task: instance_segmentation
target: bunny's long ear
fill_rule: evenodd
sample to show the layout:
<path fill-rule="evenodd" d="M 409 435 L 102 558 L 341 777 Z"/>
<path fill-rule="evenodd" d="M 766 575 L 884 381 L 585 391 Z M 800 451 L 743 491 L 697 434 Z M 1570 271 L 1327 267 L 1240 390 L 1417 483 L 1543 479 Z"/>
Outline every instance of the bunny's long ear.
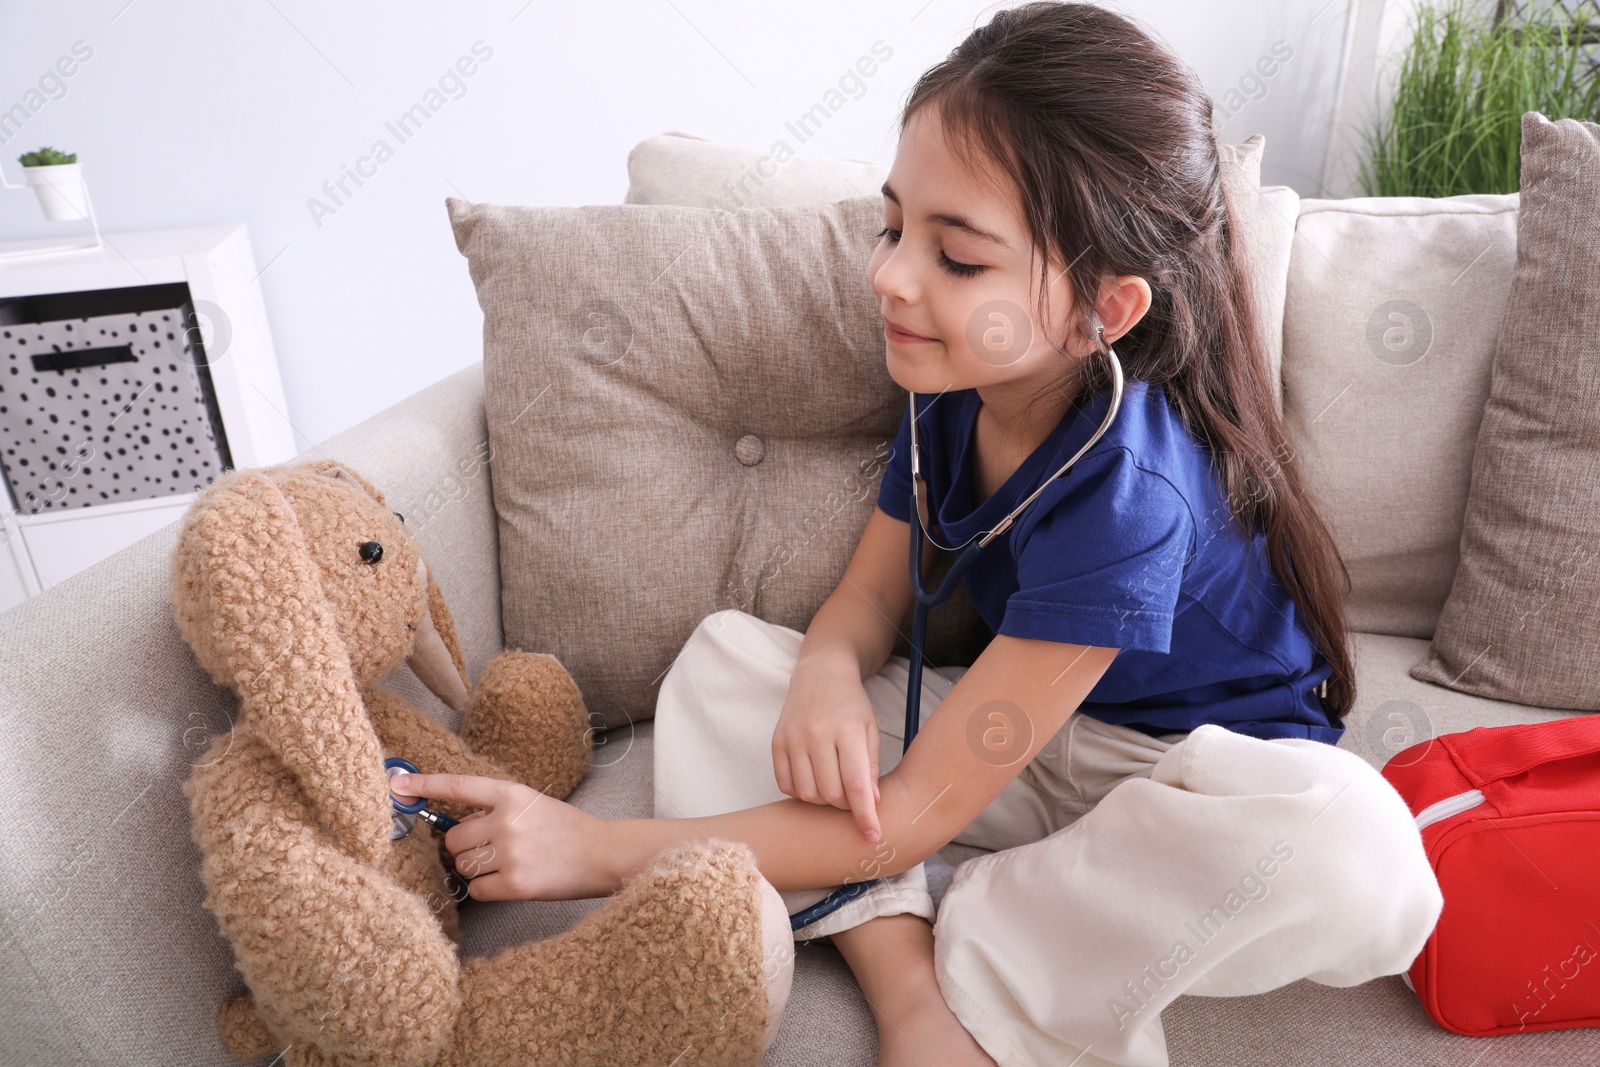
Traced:
<path fill-rule="evenodd" d="M 468 707 L 470 691 L 463 654 L 442 591 L 419 552 L 417 558 L 420 584 L 426 591 L 425 610 L 421 613 L 412 651 L 406 662 L 420 681 L 444 703 L 455 711 L 464 713 Z"/>
<path fill-rule="evenodd" d="M 211 611 L 213 646 L 227 661 L 243 705 L 241 719 L 254 725 L 298 780 L 324 827 L 355 856 L 374 861 L 387 846 L 390 817 L 382 748 L 367 716 L 331 606 L 323 593 L 319 570 L 308 551 L 292 506 L 268 475 L 242 470 L 199 519 L 193 531 Z"/>
<path fill-rule="evenodd" d="M 327 459 L 307 461 L 305 466 L 319 474 L 338 479 L 345 482 L 366 494 L 381 506 L 388 506 L 382 493 L 376 486 L 338 461 Z"/>

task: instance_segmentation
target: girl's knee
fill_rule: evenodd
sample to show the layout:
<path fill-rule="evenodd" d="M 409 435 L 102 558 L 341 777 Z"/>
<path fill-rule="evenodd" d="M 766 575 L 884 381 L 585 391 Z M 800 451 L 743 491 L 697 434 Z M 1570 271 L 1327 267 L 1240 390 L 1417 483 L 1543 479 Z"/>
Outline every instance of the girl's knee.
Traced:
<path fill-rule="evenodd" d="M 706 667 L 735 654 L 748 639 L 746 628 L 751 617 L 736 609 L 724 609 L 703 617 L 690 634 L 669 668 L 669 675 L 680 681 L 685 672 L 694 675 Z"/>
<path fill-rule="evenodd" d="M 753 633 L 768 625 L 761 619 L 739 609 L 729 608 L 720 610 L 707 615 L 700 620 L 685 645 L 684 655 L 713 649 L 723 652 L 749 646 Z"/>
<path fill-rule="evenodd" d="M 739 624 L 739 617 L 748 614 L 738 609 L 729 608 L 710 613 L 702 618 L 692 632 L 688 643 L 692 644 L 727 633 L 730 626 Z"/>
<path fill-rule="evenodd" d="M 1386 778 L 1359 757 L 1352 757 L 1353 774 L 1337 785 L 1313 815 L 1310 826 L 1327 822 L 1326 837 L 1338 846 L 1317 850 L 1321 868 L 1318 881 L 1341 899 L 1342 905 L 1378 920 L 1382 917 L 1432 926 L 1442 908 L 1442 895 L 1409 806 Z"/>

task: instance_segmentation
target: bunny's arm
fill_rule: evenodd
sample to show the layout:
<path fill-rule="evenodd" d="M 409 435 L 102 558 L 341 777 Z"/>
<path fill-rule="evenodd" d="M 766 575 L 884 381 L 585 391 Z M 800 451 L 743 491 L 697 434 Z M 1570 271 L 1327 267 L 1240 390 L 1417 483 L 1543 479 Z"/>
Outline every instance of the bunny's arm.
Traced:
<path fill-rule="evenodd" d="M 423 773 L 452 773 L 516 780 L 511 772 L 497 763 L 472 751 L 467 743 L 398 695 L 384 690 L 372 689 L 363 693 L 369 716 L 387 757 L 399 756 L 409 760 Z M 432 809 L 459 819 L 473 810 L 469 805 L 435 799 L 430 805 Z"/>
<path fill-rule="evenodd" d="M 397 695 L 374 688 L 362 692 L 370 718 L 387 756 L 401 756 L 416 764 L 422 772 L 475 774 L 520 782 L 557 799 L 565 799 L 589 772 L 593 758 L 593 728 L 579 687 L 558 660 L 546 654 L 506 650 L 489 659 L 470 695 L 458 737 Z M 470 809 L 459 812 L 441 803 L 440 810 L 457 817 Z"/>
<path fill-rule="evenodd" d="M 594 726 L 577 684 L 558 659 L 548 654 L 506 649 L 489 659 L 472 691 L 460 734 L 475 752 L 488 757 L 510 772 L 507 776 L 557 799 L 565 799 L 588 773 L 593 763 Z"/>

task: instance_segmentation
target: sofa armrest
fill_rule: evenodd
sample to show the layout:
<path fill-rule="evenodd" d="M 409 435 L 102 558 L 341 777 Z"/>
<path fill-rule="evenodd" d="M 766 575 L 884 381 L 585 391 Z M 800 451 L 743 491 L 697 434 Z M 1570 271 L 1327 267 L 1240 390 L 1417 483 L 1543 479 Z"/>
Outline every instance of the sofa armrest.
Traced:
<path fill-rule="evenodd" d="M 180 525 L 174 521 L 0 616 L 0 757 L 12 809 L 0 838 L 0 1020 L 4 1047 L 28 1062 L 81 1065 L 115 1062 L 199 1065 L 231 1062 L 215 1029 L 218 1006 L 243 989 L 229 946 L 202 905 L 201 856 L 190 836 L 190 813 L 180 787 L 196 762 L 210 757 L 210 739 L 230 732 L 238 702 L 231 691 L 210 681 L 181 637 L 166 598 L 170 557 Z M 375 483 L 418 538 L 451 608 L 473 680 L 500 646 L 497 529 L 490 491 L 480 363 L 442 380 L 291 460 L 327 457 L 345 462 Z M 402 666 L 383 685 L 408 692 L 424 710 L 444 709 Z"/>

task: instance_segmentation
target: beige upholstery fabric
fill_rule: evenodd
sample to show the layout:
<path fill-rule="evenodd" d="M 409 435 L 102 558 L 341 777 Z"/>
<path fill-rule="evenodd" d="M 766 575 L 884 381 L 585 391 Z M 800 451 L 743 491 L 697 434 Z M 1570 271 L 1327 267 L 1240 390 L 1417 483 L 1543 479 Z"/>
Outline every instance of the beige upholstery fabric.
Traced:
<path fill-rule="evenodd" d="M 1552 122 L 1536 111 L 1522 118 L 1521 201 L 1515 274 L 1493 364 L 1491 389 L 1474 455 L 1459 564 L 1429 655 L 1411 671 L 1413 677 L 1482 696 L 1547 707 L 1600 710 L 1600 459 L 1600 126 L 1570 118 Z"/>
<path fill-rule="evenodd" d="M 877 162 L 790 154 L 786 151 L 759 151 L 721 143 L 680 131 L 670 131 L 642 141 L 628 154 L 629 187 L 623 202 L 629 204 L 675 205 L 727 210 L 761 207 L 812 205 L 845 198 L 868 197 L 876 198 L 890 168 Z"/>
<path fill-rule="evenodd" d="M 1269 362 L 1278 412 L 1282 414 L 1283 321 L 1289 260 L 1300 196 L 1287 186 L 1261 187 L 1259 177 L 1266 139 L 1259 133 L 1236 145 L 1219 145 L 1219 158 L 1230 214 L 1244 239 L 1259 329 Z"/>
<path fill-rule="evenodd" d="M 1475 696 L 1413 679 L 1408 670 L 1428 648 L 1426 640 L 1357 632 L 1352 634 L 1359 694 L 1357 708 L 1347 719 L 1347 728 L 1338 745 L 1357 753 L 1379 770 L 1390 759 L 1409 746 L 1440 735 L 1468 730 L 1477 726 L 1526 724 L 1571 717 L 1582 712 L 1543 708 Z"/>
<path fill-rule="evenodd" d="M 1455 571 L 1475 439 L 1488 391 L 1494 343 L 1507 297 L 1515 254 L 1516 194 L 1423 198 L 1303 199 L 1300 203 L 1285 308 L 1283 390 L 1287 427 L 1350 572 L 1349 619 L 1354 630 L 1430 639 Z"/>

